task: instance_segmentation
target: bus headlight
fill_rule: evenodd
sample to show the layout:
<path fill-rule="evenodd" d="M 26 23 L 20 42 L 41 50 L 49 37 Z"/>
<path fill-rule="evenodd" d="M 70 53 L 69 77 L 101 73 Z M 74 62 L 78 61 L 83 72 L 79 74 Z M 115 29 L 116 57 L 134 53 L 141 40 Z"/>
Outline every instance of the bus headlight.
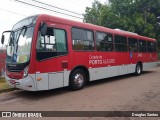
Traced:
<path fill-rule="evenodd" d="M 28 76 L 28 68 L 27 66 L 24 70 L 23 75 L 24 78 Z"/>

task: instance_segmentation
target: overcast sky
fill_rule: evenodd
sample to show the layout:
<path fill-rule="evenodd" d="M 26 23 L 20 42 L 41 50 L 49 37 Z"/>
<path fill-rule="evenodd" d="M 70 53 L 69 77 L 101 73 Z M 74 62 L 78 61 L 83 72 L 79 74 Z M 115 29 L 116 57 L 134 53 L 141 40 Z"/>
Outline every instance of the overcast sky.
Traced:
<path fill-rule="evenodd" d="M 19 0 L 21 1 L 31 3 L 39 6 L 46 7 L 55 11 L 62 12 L 60 13 L 70 14 L 77 17 L 81 17 L 79 18 L 78 18 L 71 17 L 61 14 L 54 12 L 49 11 L 31 6 L 23 4 L 24 3 L 15 2 L 15 0 L 2 0 L 0 6 L 0 16 L 1 14 L 0 21 L 0 37 L 1 39 L 1 34 L 3 31 L 12 29 L 12 27 L 15 23 L 24 18 L 28 16 L 34 15 L 37 14 L 41 14 L 46 13 L 44 14 L 49 14 L 57 16 L 74 20 L 78 21 L 82 21 L 82 19 L 79 19 L 82 18 L 83 18 L 83 16 L 71 13 L 59 9 L 48 7 L 50 6 L 45 6 L 41 4 L 34 2 L 34 0 Z M 56 6 L 63 9 L 67 9 L 67 10 L 75 12 L 81 14 L 85 13 L 85 8 L 87 7 L 91 7 L 94 0 L 36 0 L 38 1 L 55 6 Z M 102 3 L 104 3 L 108 0 L 98 0 Z M 2 46 L 0 42 L 0 47 Z"/>

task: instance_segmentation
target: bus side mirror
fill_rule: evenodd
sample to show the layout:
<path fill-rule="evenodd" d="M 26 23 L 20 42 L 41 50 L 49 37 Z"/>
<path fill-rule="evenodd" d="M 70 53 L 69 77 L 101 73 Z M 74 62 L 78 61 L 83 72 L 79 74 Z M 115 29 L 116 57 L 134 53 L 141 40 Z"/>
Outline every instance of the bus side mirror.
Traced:
<path fill-rule="evenodd" d="M 42 36 L 45 36 L 47 32 L 47 25 L 44 21 L 41 25 L 40 30 Z"/>
<path fill-rule="evenodd" d="M 1 43 L 4 44 L 4 42 L 5 36 L 3 35 L 2 34 Z"/>

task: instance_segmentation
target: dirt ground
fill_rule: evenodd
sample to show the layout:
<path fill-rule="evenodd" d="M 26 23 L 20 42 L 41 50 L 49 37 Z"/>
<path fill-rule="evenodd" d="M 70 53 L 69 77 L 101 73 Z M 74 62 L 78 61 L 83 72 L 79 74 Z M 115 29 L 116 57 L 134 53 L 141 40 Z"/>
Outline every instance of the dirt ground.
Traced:
<path fill-rule="evenodd" d="M 62 88 L 54 90 L 39 92 L 29 92 L 21 90 L 18 90 L 10 92 L 0 94 L 0 111 L 160 111 L 160 67 L 156 67 L 143 72 L 142 76 L 134 76 L 133 74 L 106 79 L 90 82 L 83 90 L 77 91 L 71 91 L 67 88 Z M 153 117 L 155 118 L 149 117 L 145 118 L 133 117 L 122 118 L 110 117 L 71 117 L 63 118 L 65 117 L 51 118 L 40 118 L 43 119 L 51 119 L 68 120 L 72 119 L 81 120 L 104 120 L 102 119 L 109 120 L 160 120 L 160 114 L 159 117 Z M 2 118 L 7 120 L 9 118 Z M 11 119 L 17 119 L 16 117 Z"/>

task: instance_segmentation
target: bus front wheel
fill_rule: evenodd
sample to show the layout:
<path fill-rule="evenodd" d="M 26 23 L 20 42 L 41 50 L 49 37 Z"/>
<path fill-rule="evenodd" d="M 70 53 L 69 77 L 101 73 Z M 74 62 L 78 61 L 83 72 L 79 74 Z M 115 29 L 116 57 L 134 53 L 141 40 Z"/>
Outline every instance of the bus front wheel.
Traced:
<path fill-rule="evenodd" d="M 135 73 L 138 77 L 142 72 L 142 67 L 140 63 L 137 63 L 135 71 Z"/>
<path fill-rule="evenodd" d="M 86 75 L 83 70 L 79 69 L 74 70 L 71 74 L 70 79 L 70 88 L 73 90 L 78 90 L 83 89 L 86 84 Z"/>

